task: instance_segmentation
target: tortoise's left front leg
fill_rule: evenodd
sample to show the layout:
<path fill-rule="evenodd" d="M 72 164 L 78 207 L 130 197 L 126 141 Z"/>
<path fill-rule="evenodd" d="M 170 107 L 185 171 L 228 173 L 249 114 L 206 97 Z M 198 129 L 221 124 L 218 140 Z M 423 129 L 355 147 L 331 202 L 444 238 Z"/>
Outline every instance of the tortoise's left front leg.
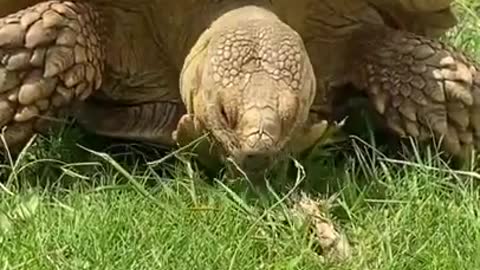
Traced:
<path fill-rule="evenodd" d="M 444 149 L 453 155 L 462 157 L 475 147 L 480 148 L 480 72 L 477 66 L 461 53 L 440 42 L 410 33 L 381 27 L 376 28 L 368 26 L 364 31 L 359 31 L 354 37 L 351 57 L 352 61 L 351 70 L 354 83 L 358 88 L 366 90 L 371 101 L 379 113 L 383 115 L 388 126 L 402 137 L 412 136 L 422 140 L 430 138 L 442 139 Z"/>

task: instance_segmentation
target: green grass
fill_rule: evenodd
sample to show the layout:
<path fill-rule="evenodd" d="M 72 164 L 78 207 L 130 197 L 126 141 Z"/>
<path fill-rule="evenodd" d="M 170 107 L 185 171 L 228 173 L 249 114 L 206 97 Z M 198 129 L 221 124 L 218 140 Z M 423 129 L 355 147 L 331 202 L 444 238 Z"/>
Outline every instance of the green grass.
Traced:
<path fill-rule="evenodd" d="M 390 159 L 371 149 L 359 140 L 354 140 L 344 149 L 324 149 L 306 163 L 307 174 L 295 178 L 296 168 L 292 169 L 292 180 L 276 178 L 269 189 L 253 192 L 245 182 L 232 180 L 225 184 L 219 179 L 205 178 L 185 154 L 176 155 L 155 168 L 145 163 L 162 154 L 151 147 L 117 145 L 108 149 L 98 139 L 67 125 L 61 135 L 40 138 L 18 159 L 0 168 L 2 183 L 0 194 L 0 269 L 352 269 L 480 269 L 480 175 L 450 170 L 428 147 L 409 154 L 409 162 Z M 307 192 L 311 196 L 334 197 L 330 215 L 348 236 L 354 247 L 353 260 L 343 263 L 332 263 L 318 255 L 318 247 L 308 230 L 294 222 L 283 198 L 291 190 Z M 465 0 L 458 8 L 463 21 L 448 35 L 450 42 L 480 59 L 479 2 Z M 76 144 L 100 151 L 108 150 L 109 156 L 86 150 Z"/>

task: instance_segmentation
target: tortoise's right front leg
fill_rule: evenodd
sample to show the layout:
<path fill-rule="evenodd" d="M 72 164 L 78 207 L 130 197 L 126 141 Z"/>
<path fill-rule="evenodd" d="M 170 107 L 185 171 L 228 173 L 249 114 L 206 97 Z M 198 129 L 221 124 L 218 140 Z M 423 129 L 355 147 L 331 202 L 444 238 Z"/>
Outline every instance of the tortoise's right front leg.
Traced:
<path fill-rule="evenodd" d="M 81 2 L 55 1 L 46 1 L 9 15 L 0 19 L 0 127 L 4 129 L 4 134 L 8 147 L 15 150 L 24 145 L 35 132 L 46 128 L 48 121 L 43 121 L 55 115 L 59 108 L 69 105 L 73 99 L 84 99 L 101 86 L 104 63 L 104 49 L 99 31 L 102 27 L 99 15 L 90 4 Z"/>

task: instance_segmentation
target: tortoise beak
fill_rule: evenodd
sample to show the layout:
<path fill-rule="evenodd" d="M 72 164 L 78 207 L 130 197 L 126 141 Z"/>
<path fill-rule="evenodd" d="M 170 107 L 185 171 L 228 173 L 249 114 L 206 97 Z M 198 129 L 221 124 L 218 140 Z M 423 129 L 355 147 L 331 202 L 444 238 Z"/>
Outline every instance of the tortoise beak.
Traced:
<path fill-rule="evenodd" d="M 275 158 L 275 152 L 255 152 L 247 152 L 237 158 L 239 164 L 241 168 L 248 172 L 262 172 L 270 168 L 274 162 Z"/>
<path fill-rule="evenodd" d="M 258 148 L 260 149 L 255 149 L 236 151 L 231 157 L 237 166 L 237 171 L 238 169 L 252 180 L 255 179 L 262 178 L 266 172 L 272 168 L 278 158 L 283 153 L 279 150 L 265 149 Z"/>

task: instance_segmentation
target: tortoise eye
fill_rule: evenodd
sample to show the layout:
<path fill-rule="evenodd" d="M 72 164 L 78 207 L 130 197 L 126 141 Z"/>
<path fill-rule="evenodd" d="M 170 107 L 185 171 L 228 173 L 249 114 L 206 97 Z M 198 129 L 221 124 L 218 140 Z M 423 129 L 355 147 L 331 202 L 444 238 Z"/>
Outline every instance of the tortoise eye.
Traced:
<path fill-rule="evenodd" d="M 228 125 L 229 123 L 229 119 L 226 111 L 224 106 L 221 106 L 220 111 L 223 121 Z"/>
<path fill-rule="evenodd" d="M 226 107 L 222 105 L 220 108 L 220 114 L 222 118 L 223 123 L 228 127 L 234 129 L 236 125 L 236 121 L 235 117 L 232 112 L 227 110 L 227 108 L 224 108 Z"/>

